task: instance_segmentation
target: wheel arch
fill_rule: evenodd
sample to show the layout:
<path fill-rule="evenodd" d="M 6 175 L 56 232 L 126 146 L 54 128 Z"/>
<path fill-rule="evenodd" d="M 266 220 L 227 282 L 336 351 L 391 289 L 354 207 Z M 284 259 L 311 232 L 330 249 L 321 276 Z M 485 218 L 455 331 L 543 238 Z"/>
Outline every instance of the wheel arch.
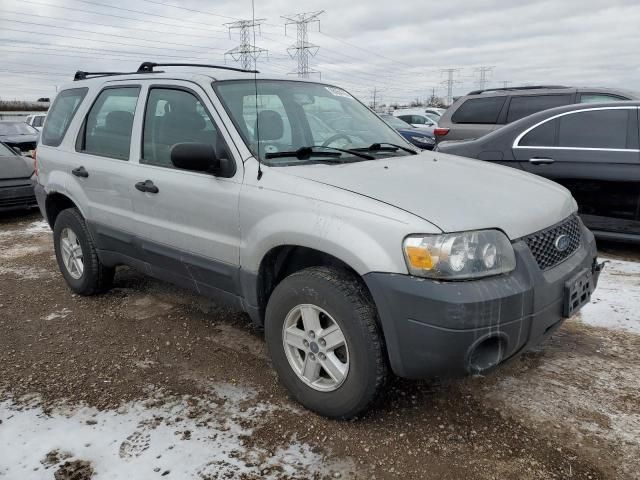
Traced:
<path fill-rule="evenodd" d="M 54 227 L 56 219 L 63 210 L 70 208 L 75 208 L 79 210 L 82 215 L 86 218 L 83 211 L 73 199 L 62 193 L 56 191 L 48 193 L 45 200 L 45 207 L 46 219 L 52 229 Z"/>
<path fill-rule="evenodd" d="M 347 271 L 357 278 L 369 296 L 373 300 L 367 286 L 355 268 L 345 261 L 333 255 L 317 249 L 300 245 L 288 244 L 272 247 L 262 258 L 257 273 L 254 277 L 253 292 L 248 294 L 255 305 L 254 311 L 250 312 L 254 322 L 260 325 L 264 324 L 264 315 L 269 298 L 276 287 L 284 278 L 296 272 L 310 267 L 325 266 L 341 269 Z"/>

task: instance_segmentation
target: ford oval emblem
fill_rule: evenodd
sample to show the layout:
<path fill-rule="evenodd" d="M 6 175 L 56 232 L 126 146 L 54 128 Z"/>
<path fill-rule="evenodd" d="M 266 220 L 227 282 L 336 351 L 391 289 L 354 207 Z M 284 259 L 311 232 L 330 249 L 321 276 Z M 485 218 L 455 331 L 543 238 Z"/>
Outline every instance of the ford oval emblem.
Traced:
<path fill-rule="evenodd" d="M 554 244 L 556 248 L 559 252 L 563 252 L 567 250 L 570 246 L 570 237 L 567 235 L 562 234 L 564 235 L 559 235 L 555 240 Z"/>

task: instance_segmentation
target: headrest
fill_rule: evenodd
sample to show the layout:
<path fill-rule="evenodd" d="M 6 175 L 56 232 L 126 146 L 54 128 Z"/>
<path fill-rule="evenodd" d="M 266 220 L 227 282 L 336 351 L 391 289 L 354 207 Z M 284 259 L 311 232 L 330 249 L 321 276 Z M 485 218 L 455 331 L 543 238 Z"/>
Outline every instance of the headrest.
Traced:
<path fill-rule="evenodd" d="M 284 132 L 284 124 L 281 116 L 278 112 L 271 110 L 264 110 L 259 112 L 256 119 L 256 123 L 254 131 L 254 136 L 257 136 L 259 132 L 259 141 L 272 141 L 282 139 Z"/>
<path fill-rule="evenodd" d="M 105 129 L 110 132 L 121 134 L 130 134 L 132 129 L 133 119 L 134 118 L 132 113 L 125 111 L 113 111 L 108 113 L 105 119 Z"/>

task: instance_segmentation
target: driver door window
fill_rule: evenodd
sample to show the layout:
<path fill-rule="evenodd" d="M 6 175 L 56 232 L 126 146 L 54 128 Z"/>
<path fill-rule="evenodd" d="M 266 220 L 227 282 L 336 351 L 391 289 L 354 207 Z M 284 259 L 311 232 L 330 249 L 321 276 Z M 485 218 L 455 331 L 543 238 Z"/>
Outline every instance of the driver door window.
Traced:
<path fill-rule="evenodd" d="M 142 157 L 139 163 L 174 168 L 171 159 L 171 150 L 174 145 L 180 143 L 204 143 L 213 145 L 217 157 L 221 159 L 229 158 L 226 144 L 205 108 L 195 95 L 185 90 L 164 88 L 152 88 L 149 93 L 145 113 L 143 137 Z"/>

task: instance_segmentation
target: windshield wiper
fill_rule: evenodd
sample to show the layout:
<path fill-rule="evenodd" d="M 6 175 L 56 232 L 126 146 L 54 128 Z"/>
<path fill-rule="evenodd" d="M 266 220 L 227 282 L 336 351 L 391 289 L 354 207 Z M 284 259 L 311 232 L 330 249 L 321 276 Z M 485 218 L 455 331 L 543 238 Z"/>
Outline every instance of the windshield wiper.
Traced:
<path fill-rule="evenodd" d="M 269 153 L 265 153 L 265 158 L 269 159 L 278 158 L 296 157 L 301 160 L 306 160 L 312 157 L 321 157 L 336 158 L 341 156 L 341 153 L 346 153 L 369 160 L 374 160 L 375 157 L 353 150 L 342 149 L 333 147 L 315 145 L 313 146 L 308 146 L 302 147 L 294 151 L 288 151 Z M 332 150 L 334 151 L 320 152 L 316 151 L 313 149 L 325 149 Z M 342 161 L 337 161 L 334 163 L 345 163 Z"/>
<path fill-rule="evenodd" d="M 409 153 L 416 156 L 417 152 L 410 148 L 399 145 L 393 143 L 385 142 L 380 143 L 374 143 L 368 147 L 362 148 L 357 148 L 352 150 L 361 151 L 368 151 L 372 152 L 385 151 L 394 152 L 399 149 Z"/>

